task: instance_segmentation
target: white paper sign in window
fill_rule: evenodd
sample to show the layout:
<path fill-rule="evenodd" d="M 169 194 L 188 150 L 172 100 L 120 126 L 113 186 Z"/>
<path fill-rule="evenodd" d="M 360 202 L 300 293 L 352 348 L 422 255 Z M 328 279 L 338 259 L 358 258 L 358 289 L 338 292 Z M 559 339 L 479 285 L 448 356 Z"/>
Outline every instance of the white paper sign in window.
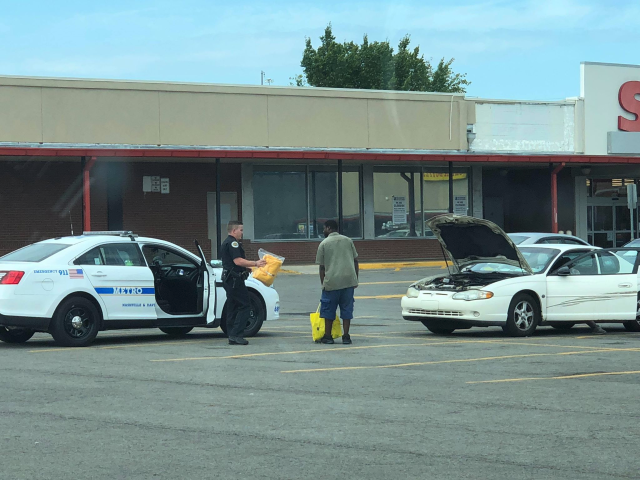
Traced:
<path fill-rule="evenodd" d="M 406 196 L 393 196 L 393 210 L 392 223 L 397 225 L 398 224 L 407 224 L 407 219 Z"/>

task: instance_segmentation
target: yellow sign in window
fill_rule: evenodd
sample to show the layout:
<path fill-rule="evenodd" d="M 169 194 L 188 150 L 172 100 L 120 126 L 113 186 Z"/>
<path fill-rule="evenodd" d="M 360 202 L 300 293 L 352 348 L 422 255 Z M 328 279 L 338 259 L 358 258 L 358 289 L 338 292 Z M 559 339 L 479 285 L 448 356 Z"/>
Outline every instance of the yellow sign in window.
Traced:
<path fill-rule="evenodd" d="M 449 173 L 423 173 L 423 181 L 449 181 Z M 467 173 L 453 173 L 453 180 L 462 180 L 467 178 Z"/>

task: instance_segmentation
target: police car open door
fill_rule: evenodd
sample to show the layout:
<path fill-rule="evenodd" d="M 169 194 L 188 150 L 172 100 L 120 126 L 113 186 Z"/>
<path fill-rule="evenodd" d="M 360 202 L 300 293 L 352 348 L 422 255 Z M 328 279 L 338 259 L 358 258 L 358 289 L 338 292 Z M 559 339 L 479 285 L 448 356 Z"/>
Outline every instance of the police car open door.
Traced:
<path fill-rule="evenodd" d="M 203 283 L 202 290 L 203 308 L 206 318 L 206 324 L 210 325 L 215 321 L 216 298 L 215 278 L 212 278 L 211 272 L 206 261 L 204 254 L 197 240 L 194 240 L 195 244 L 202 262 L 201 266 L 203 271 Z"/>
<path fill-rule="evenodd" d="M 200 258 L 199 263 L 195 258 L 167 245 L 151 243 L 142 244 L 142 252 L 154 277 L 157 321 L 159 327 L 196 326 L 205 326 L 214 320 L 213 312 L 210 312 L 210 273 L 205 261 L 202 251 L 196 241 L 196 244 Z"/>

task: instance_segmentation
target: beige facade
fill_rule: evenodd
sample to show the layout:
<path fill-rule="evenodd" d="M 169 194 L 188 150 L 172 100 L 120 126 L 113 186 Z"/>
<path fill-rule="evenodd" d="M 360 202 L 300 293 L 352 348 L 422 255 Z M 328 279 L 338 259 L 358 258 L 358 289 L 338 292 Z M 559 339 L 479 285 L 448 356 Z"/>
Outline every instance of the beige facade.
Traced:
<path fill-rule="evenodd" d="M 320 148 L 418 150 L 467 150 L 467 125 L 475 123 L 475 104 L 459 94 L 412 93 L 290 87 L 240 86 L 119 81 L 48 79 L 11 77 L 0 77 L 0 142 L 21 143 L 220 147 Z"/>

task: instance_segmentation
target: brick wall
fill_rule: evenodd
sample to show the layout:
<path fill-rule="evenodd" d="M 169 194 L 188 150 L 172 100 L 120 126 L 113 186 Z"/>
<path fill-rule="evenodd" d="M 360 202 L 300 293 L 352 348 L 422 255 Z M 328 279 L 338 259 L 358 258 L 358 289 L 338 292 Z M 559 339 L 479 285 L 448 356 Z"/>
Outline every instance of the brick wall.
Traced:
<path fill-rule="evenodd" d="M 91 208 L 91 231 L 104 231 L 109 230 L 107 208 L 107 179 L 106 175 L 108 168 L 108 163 L 103 161 L 98 160 L 92 168 L 90 174 L 91 184 L 90 188 Z"/>
<path fill-rule="evenodd" d="M 419 260 L 443 260 L 439 242 L 432 239 L 406 239 L 386 240 L 355 240 L 354 243 L 358 252 L 360 261 L 364 262 L 371 261 Z M 285 264 L 314 264 L 319 242 L 261 242 L 255 243 L 245 240 L 243 245 L 248 258 L 252 259 L 257 258 L 259 247 L 285 257 Z"/>
<path fill-rule="evenodd" d="M 71 233 L 70 218 L 73 222 L 74 233 L 79 234 L 82 230 L 82 182 L 80 161 L 68 162 L 22 159 L 18 161 L 0 161 L 0 256 L 31 243 L 52 237 L 65 236 Z"/>
<path fill-rule="evenodd" d="M 199 241 L 207 258 L 211 257 L 211 243 L 208 238 L 207 192 L 215 192 L 216 183 L 215 172 L 215 165 L 211 163 L 192 163 L 188 164 L 170 163 L 128 163 L 124 169 L 123 202 L 123 229 L 131 230 L 140 235 L 162 239 L 179 245 L 195 253 L 194 238 Z M 240 164 L 224 164 L 220 166 L 222 191 L 234 191 L 238 193 L 239 210 L 241 210 L 241 187 Z M 144 193 L 142 189 L 143 175 L 167 177 L 170 181 L 170 194 L 152 193 Z"/>

